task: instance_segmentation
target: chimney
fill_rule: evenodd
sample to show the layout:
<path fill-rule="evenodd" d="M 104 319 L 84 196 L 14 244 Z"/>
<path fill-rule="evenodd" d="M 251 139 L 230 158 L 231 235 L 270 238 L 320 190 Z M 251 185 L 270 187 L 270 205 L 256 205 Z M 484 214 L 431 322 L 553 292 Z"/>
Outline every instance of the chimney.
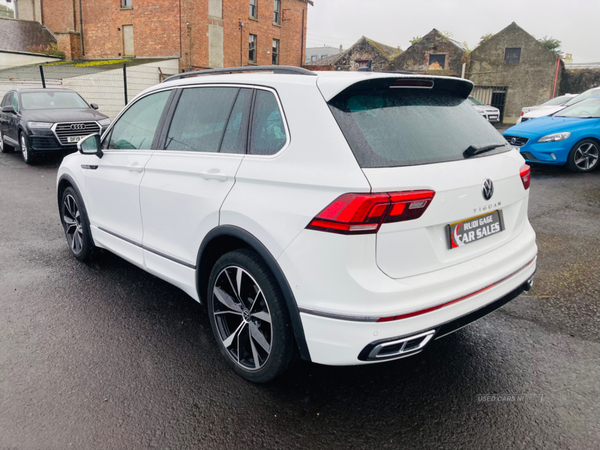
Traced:
<path fill-rule="evenodd" d="M 344 46 L 340 45 L 340 54 L 344 53 L 343 52 L 343 47 Z"/>

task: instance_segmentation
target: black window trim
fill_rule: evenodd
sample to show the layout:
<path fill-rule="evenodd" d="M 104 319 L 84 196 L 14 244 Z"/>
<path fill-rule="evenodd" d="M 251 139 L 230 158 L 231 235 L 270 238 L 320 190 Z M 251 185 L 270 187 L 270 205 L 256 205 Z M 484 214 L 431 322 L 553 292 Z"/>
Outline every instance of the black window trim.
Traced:
<path fill-rule="evenodd" d="M 252 84 L 232 83 L 209 83 L 203 84 L 199 83 L 173 87 L 169 88 L 178 91 L 176 95 L 171 97 L 171 103 L 166 107 L 160 122 L 159 121 L 160 135 L 155 147 L 153 144 L 153 150 L 157 152 L 165 152 L 174 153 L 174 150 L 165 150 L 164 145 L 166 141 L 166 136 L 175 112 L 175 108 L 184 89 L 203 87 L 236 87 L 242 89 L 252 89 L 253 92 L 246 133 L 246 143 L 245 154 L 236 153 L 194 152 L 186 150 L 179 150 L 188 154 L 204 155 L 208 154 L 213 155 L 229 156 L 242 155 L 243 157 L 260 158 L 260 159 L 277 157 L 291 145 L 291 133 L 281 100 L 276 89 L 271 87 Z M 257 90 L 262 90 L 271 92 L 275 97 L 279 107 L 286 134 L 286 141 L 280 150 L 272 155 L 255 155 L 249 153 L 251 140 L 251 128 L 254 111 L 254 106 Z M 115 119 L 115 121 L 119 118 L 122 113 Z M 158 90 L 148 94 L 159 92 Z"/>
<path fill-rule="evenodd" d="M 157 129 L 155 133 L 153 141 L 149 150 L 126 150 L 129 151 L 152 151 L 156 150 L 156 146 L 161 136 L 163 126 L 166 115 L 171 107 L 172 102 L 178 88 L 173 86 L 161 89 L 160 89 L 144 94 L 128 104 L 116 117 L 101 137 L 101 147 L 107 138 L 110 139 L 114 126 L 120 119 L 130 108 L 141 100 L 151 95 L 166 91 L 172 91 L 165 105 L 165 107 L 157 125 Z M 103 149 L 104 152 L 120 152 L 125 150 L 113 149 Z"/>

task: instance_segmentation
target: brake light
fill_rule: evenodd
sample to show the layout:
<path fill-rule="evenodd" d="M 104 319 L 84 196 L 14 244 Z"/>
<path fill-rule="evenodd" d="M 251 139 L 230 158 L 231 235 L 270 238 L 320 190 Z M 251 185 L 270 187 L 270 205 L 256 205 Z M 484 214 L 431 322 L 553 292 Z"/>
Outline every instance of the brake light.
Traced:
<path fill-rule="evenodd" d="M 390 223 L 416 219 L 422 216 L 434 197 L 435 192 L 430 190 L 369 194 L 358 194 L 350 193 L 341 195 L 316 216 L 308 225 L 307 229 L 343 234 L 376 234 L 383 223 Z"/>
<path fill-rule="evenodd" d="M 520 168 L 520 176 L 525 190 L 529 189 L 530 185 L 531 177 L 531 170 L 529 165 L 526 164 Z"/>
<path fill-rule="evenodd" d="M 434 84 L 433 80 L 417 80 L 405 79 L 401 79 L 393 82 L 391 85 L 392 88 L 402 87 L 417 88 L 433 88 Z"/>
<path fill-rule="evenodd" d="M 525 115 L 524 114 L 523 110 L 520 115 L 521 116 Z"/>

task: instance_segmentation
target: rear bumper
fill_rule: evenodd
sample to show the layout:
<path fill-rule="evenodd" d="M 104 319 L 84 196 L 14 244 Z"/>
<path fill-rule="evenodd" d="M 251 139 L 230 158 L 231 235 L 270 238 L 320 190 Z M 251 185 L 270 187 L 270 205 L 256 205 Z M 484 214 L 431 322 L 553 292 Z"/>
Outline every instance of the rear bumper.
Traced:
<path fill-rule="evenodd" d="M 535 260 L 533 262 L 509 279 L 495 287 L 461 302 L 416 317 L 390 322 L 360 322 L 324 317 L 302 312 L 301 317 L 312 361 L 326 365 L 358 365 L 397 359 L 419 353 L 424 347 L 413 346 L 413 350 L 401 354 L 390 352 L 373 355 L 372 351 L 380 344 L 404 340 L 409 341 L 416 337 L 432 331 L 435 340 L 451 333 L 488 314 L 512 300 L 526 290 L 535 272 Z"/>
<path fill-rule="evenodd" d="M 286 249 L 278 261 L 294 293 L 299 309 L 311 360 L 325 365 L 348 365 L 367 364 L 375 361 L 358 359 L 362 351 L 372 343 L 420 333 L 436 329 L 435 336 L 441 336 L 440 327 L 481 309 L 511 294 L 518 295 L 518 290 L 535 272 L 537 248 L 535 244 L 535 233 L 527 221 L 520 232 L 515 238 L 492 251 L 462 263 L 432 272 L 400 279 L 390 278 L 381 271 L 375 261 L 375 235 L 354 236 L 349 246 L 343 236 L 306 230 Z M 377 319 L 404 316 L 404 318 L 382 322 Z"/>
<path fill-rule="evenodd" d="M 528 280 L 506 295 L 476 310 L 462 316 L 441 324 L 436 328 L 407 336 L 403 336 L 391 339 L 375 341 L 366 346 L 361 352 L 357 358 L 361 361 L 380 361 L 399 358 L 413 355 L 421 352 L 431 339 L 436 340 L 446 336 L 464 327 L 503 306 L 517 297 L 524 292 L 531 290 L 534 274 Z M 404 345 L 399 346 L 400 342 Z"/>

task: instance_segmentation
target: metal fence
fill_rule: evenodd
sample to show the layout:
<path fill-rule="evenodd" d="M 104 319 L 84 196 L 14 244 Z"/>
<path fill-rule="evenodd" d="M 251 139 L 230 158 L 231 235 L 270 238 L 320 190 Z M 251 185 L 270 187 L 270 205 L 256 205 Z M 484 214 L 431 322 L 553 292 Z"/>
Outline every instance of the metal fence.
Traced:
<path fill-rule="evenodd" d="M 144 90 L 160 82 L 165 78 L 178 72 L 178 60 L 173 60 L 122 62 L 116 62 L 112 63 L 104 61 L 80 63 L 60 63 L 19 67 L 0 71 L 0 99 L 9 90 L 17 88 L 50 88 L 59 87 L 72 89 L 79 93 L 88 103 L 95 103 L 99 105 L 100 111 L 113 119 L 131 99 Z"/>

